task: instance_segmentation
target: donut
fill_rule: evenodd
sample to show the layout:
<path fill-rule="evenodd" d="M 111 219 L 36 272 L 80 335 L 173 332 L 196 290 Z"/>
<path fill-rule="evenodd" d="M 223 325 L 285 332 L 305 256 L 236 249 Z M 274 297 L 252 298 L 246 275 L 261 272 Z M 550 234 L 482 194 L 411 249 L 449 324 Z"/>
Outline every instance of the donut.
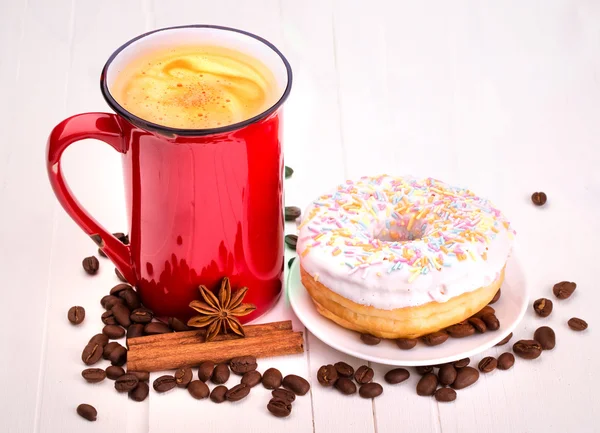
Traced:
<path fill-rule="evenodd" d="M 503 214 L 487 200 L 477 196 L 469 190 L 452 186 L 432 178 L 421 179 L 383 175 L 375 177 L 362 177 L 356 181 L 347 181 L 331 193 L 320 196 L 309 205 L 299 226 L 297 249 L 299 255 L 301 279 L 320 314 L 346 328 L 384 338 L 416 338 L 442 329 L 465 320 L 480 310 L 491 301 L 503 282 L 505 265 L 512 249 L 515 232 Z"/>

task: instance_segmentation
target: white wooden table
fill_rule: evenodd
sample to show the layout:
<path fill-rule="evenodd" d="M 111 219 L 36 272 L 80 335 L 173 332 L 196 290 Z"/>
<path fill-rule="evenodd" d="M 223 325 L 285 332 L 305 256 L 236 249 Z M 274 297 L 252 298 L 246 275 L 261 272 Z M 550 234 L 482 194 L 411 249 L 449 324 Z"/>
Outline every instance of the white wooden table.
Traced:
<path fill-rule="evenodd" d="M 495 1 L 271 0 L 1 0 L 0 9 L 0 271 L 3 298 L 0 331 L 0 432 L 182 432 L 186 431 L 311 432 L 599 432 L 598 311 L 600 288 L 597 276 L 600 229 L 600 2 L 593 0 Z M 318 366 L 343 359 L 357 367 L 362 362 L 334 351 L 306 332 L 306 354 L 275 359 L 261 363 L 311 378 L 312 393 L 297 400 L 290 419 L 275 419 L 265 411 L 269 393 L 260 386 L 243 403 L 218 405 L 191 399 L 185 392 L 153 393 L 141 404 L 114 393 L 111 380 L 91 386 L 81 379 L 80 349 L 101 326 L 99 298 L 116 282 L 112 267 L 104 260 L 98 277 L 87 277 L 80 267 L 81 259 L 96 249 L 60 208 L 47 182 L 44 164 L 45 139 L 53 126 L 65 117 L 83 111 L 106 111 L 98 86 L 101 67 L 113 50 L 130 38 L 150 29 L 189 23 L 210 23 L 242 28 L 270 39 L 287 55 L 294 69 L 294 87 L 286 108 L 285 159 L 297 172 L 286 184 L 286 204 L 304 207 L 312 198 L 347 178 L 380 173 L 431 176 L 468 187 L 492 199 L 512 220 L 518 232 L 519 253 L 533 297 L 550 296 L 553 283 L 566 279 L 578 282 L 577 293 L 568 301 L 555 301 L 555 312 L 546 320 L 538 319 L 530 308 L 514 338 L 529 338 L 542 322 L 556 328 L 557 348 L 534 361 L 518 360 L 513 370 L 483 376 L 476 385 L 459 393 L 456 403 L 445 404 L 415 395 L 416 373 L 406 384 L 385 387 L 384 395 L 374 401 L 345 397 L 315 383 Z M 115 232 L 126 227 L 119 154 L 96 142 L 82 142 L 66 153 L 65 171 L 76 194 L 94 215 Z M 89 318 L 76 329 L 67 322 L 65 313 L 71 305 L 84 305 Z M 85 401 L 99 408 L 99 420 L 91 424 L 75 415 L 75 407 Z M 304 329 L 283 300 L 264 320 L 292 318 L 296 329 Z M 582 335 L 568 330 L 566 320 L 574 315 L 587 319 L 591 327 Z M 550 201 L 543 209 L 532 206 L 528 196 L 537 189 L 547 192 Z M 372 364 L 380 380 L 388 367 Z"/>

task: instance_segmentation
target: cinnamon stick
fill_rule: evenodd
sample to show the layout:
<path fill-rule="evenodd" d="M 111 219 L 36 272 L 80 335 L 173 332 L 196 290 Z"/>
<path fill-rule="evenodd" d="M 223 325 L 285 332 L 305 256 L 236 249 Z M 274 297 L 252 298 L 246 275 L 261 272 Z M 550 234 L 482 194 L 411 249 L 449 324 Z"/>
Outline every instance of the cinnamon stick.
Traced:
<path fill-rule="evenodd" d="M 161 334 L 127 339 L 127 345 L 129 349 L 134 346 L 139 345 L 152 344 L 156 347 L 161 344 L 165 344 L 170 346 L 201 343 L 205 343 L 206 329 L 196 329 L 196 330 L 173 333 Z M 288 320 L 277 322 L 244 326 L 244 330 L 247 338 L 249 338 L 277 331 L 292 331 L 292 322 Z M 236 339 L 240 338 L 237 335 L 231 333 L 227 334 L 218 334 L 213 341 L 219 341 Z"/>
<path fill-rule="evenodd" d="M 153 338 L 158 336 L 141 337 L 130 340 L 130 346 L 127 357 L 128 371 L 157 371 L 175 369 L 181 367 L 199 365 L 202 361 L 211 360 L 218 362 L 222 362 L 238 356 L 251 355 L 260 358 L 301 353 L 303 352 L 303 332 L 294 332 L 290 329 L 273 329 L 279 326 L 288 326 L 277 324 L 268 324 L 267 331 L 258 332 L 260 325 L 247 326 L 245 329 L 247 336 L 242 338 L 227 337 L 219 341 L 203 342 L 204 335 L 194 331 L 189 331 L 184 333 L 162 334 L 160 339 Z M 185 336 L 178 336 L 178 334 L 189 334 L 187 341 Z M 195 337 L 195 342 L 191 341 Z"/>

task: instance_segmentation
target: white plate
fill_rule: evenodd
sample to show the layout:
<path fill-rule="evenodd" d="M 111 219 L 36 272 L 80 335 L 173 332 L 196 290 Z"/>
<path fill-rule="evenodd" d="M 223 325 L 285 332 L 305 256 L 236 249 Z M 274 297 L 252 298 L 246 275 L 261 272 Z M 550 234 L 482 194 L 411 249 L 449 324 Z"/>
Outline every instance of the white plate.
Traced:
<path fill-rule="evenodd" d="M 492 347 L 513 331 L 524 315 L 528 304 L 528 293 L 524 273 L 514 255 L 508 261 L 500 300 L 493 305 L 501 325 L 500 330 L 458 339 L 449 338 L 446 342 L 438 346 L 430 347 L 420 343 L 412 350 L 400 350 L 393 341 L 384 340 L 377 346 L 368 346 L 361 342 L 358 333 L 346 329 L 325 318 L 318 313 L 307 291 L 302 284 L 300 279 L 299 260 L 295 260 L 288 275 L 287 290 L 290 303 L 295 313 L 305 326 L 318 338 L 328 345 L 344 353 L 366 360 L 390 365 L 413 366 L 441 364 L 472 356 Z"/>

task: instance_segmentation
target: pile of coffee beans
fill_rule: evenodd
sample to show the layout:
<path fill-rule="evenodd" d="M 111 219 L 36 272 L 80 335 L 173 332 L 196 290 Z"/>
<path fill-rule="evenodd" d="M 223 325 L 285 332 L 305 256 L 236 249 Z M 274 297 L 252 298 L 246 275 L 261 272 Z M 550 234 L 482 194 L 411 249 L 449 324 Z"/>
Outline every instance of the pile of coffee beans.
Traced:
<path fill-rule="evenodd" d="M 204 399 L 209 398 L 213 403 L 234 402 L 242 400 L 250 394 L 252 388 L 261 383 L 267 389 L 272 390 L 272 397 L 267 405 L 267 410 L 276 417 L 286 417 L 291 414 L 292 403 L 297 396 L 302 396 L 308 393 L 311 385 L 303 378 L 293 374 L 283 377 L 280 371 L 274 368 L 268 368 L 262 375 L 257 369 L 258 365 L 255 356 L 244 356 L 233 358 L 228 362 L 218 363 L 208 360 L 203 362 L 198 366 L 197 375 L 198 379 L 194 380 L 194 373 L 191 367 L 183 367 L 177 370 L 174 375 L 164 375 L 157 378 L 152 385 L 156 392 L 164 393 L 177 387 L 187 389 L 190 395 L 196 399 Z M 241 377 L 239 383 L 229 389 L 224 384 L 230 379 L 231 373 Z M 211 391 L 208 386 L 209 382 L 216 385 Z"/>
<path fill-rule="evenodd" d="M 422 368 L 417 368 L 417 372 L 423 375 L 417 384 L 416 389 L 417 394 L 421 396 L 434 396 L 438 402 L 450 402 L 455 400 L 457 395 L 456 390 L 467 388 L 476 382 L 479 378 L 479 371 L 469 366 L 470 359 L 466 358 L 465 359 L 452 363 Z M 438 370 L 437 376 L 435 371 L 436 367 Z"/>
<path fill-rule="evenodd" d="M 170 318 L 168 324 L 154 321 L 153 313 L 142 305 L 137 293 L 129 284 L 123 283 L 113 287 L 108 295 L 102 297 L 101 304 L 106 310 L 101 319 L 105 325 L 102 332 L 92 337 L 83 350 L 81 357 L 84 364 L 91 366 L 103 359 L 109 360 L 112 365 L 106 368 L 87 368 L 80 374 L 89 383 L 99 383 L 107 378 L 114 381 L 114 387 L 117 392 L 128 393 L 130 399 L 140 402 L 146 399 L 149 393 L 149 372 L 126 372 L 123 367 L 126 363 L 127 349 L 119 343 L 112 340 L 171 332 L 190 330 L 184 323 L 175 318 Z M 310 389 L 310 383 L 303 378 L 293 374 L 283 377 L 280 371 L 274 368 L 269 368 L 262 374 L 257 371 L 258 364 L 255 356 L 244 356 L 231 359 L 229 362 L 218 363 L 208 360 L 201 363 L 198 368 L 197 375 L 198 379 L 194 381 L 194 371 L 189 367 L 181 367 L 172 375 L 164 375 L 155 379 L 152 385 L 154 390 L 159 393 L 164 393 L 175 388 L 185 388 L 194 399 L 209 399 L 216 403 L 240 401 L 248 396 L 252 388 L 261 383 L 267 389 L 272 390 L 272 397 L 267 405 L 267 410 L 276 417 L 286 417 L 291 414 L 292 404 L 296 397 L 307 394 Z M 81 323 L 86 314 L 82 307 L 77 306 L 70 308 L 66 318 L 73 324 Z M 77 409 L 78 414 L 87 420 L 96 421 L 97 409 L 87 404 L 81 404 Z M 224 384 L 229 380 L 231 373 L 240 376 L 240 383 L 228 389 Z M 211 392 L 208 381 L 216 385 Z"/>
<path fill-rule="evenodd" d="M 358 390 L 359 395 L 364 398 L 374 398 L 380 396 L 383 392 L 383 388 L 379 383 L 373 382 L 374 374 L 373 369 L 366 365 L 362 365 L 355 371 L 353 367 L 341 361 L 334 364 L 322 365 L 317 372 L 317 379 L 320 384 L 325 387 L 332 387 L 336 389 L 344 395 L 351 395 L 357 393 L 357 387 L 352 379 L 361 387 Z"/>

